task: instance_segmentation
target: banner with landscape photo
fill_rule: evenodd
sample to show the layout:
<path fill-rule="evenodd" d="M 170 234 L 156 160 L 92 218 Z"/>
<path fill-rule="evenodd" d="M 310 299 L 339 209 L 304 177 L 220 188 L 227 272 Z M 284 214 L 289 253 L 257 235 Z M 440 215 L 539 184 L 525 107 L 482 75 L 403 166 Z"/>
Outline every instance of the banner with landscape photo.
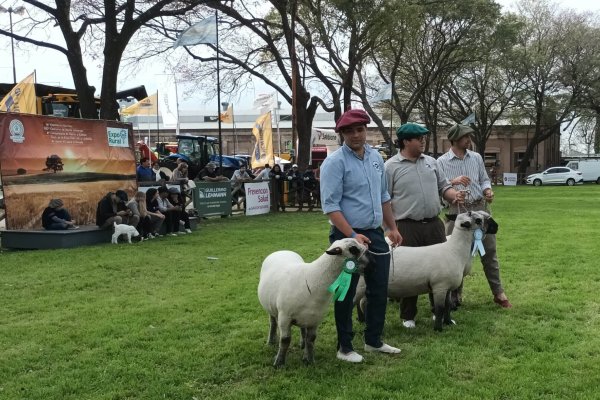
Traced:
<path fill-rule="evenodd" d="M 51 198 L 61 198 L 77 224 L 95 224 L 95 213 L 98 201 L 108 192 L 123 189 L 132 197 L 137 187 L 133 134 L 131 125 L 112 121 L 65 118 L 7 113 L 0 113 L 0 173 L 2 177 L 6 211 L 6 229 L 29 229 L 41 227 L 41 214 Z"/>

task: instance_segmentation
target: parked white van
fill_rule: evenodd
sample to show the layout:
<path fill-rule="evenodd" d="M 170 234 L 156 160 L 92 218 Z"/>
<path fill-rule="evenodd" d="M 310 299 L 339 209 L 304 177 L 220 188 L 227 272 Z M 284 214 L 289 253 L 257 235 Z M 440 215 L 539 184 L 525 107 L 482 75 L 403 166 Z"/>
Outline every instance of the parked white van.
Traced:
<path fill-rule="evenodd" d="M 584 182 L 595 182 L 600 185 L 600 159 L 581 159 L 579 160 L 575 160 L 569 161 L 566 167 L 582 172 Z"/>

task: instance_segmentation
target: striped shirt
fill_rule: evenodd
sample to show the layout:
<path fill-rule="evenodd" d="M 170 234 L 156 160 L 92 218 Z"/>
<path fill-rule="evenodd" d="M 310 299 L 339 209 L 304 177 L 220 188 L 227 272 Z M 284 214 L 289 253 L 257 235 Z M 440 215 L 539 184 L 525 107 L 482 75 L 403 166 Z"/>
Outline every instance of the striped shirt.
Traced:
<path fill-rule="evenodd" d="M 450 181 L 459 176 L 466 176 L 470 178 L 471 182 L 466 188 L 464 185 L 455 185 L 456 190 L 470 190 L 470 198 L 466 200 L 473 202 L 480 201 L 483 197 L 483 191 L 488 188 L 491 189 L 491 183 L 486 171 L 482 157 L 479 153 L 467 150 L 463 159 L 459 158 L 451 149 L 437 159 L 441 168 Z"/>

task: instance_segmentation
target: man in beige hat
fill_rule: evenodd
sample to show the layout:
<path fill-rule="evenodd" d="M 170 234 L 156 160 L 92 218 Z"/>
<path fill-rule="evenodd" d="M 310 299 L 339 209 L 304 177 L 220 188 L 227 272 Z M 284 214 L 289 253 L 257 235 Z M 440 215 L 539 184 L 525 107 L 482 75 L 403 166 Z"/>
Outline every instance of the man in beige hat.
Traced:
<path fill-rule="evenodd" d="M 473 131 L 471 127 L 464 125 L 454 125 L 448 132 L 448 138 L 451 142 L 451 148 L 444 154 L 437 159 L 440 166 L 451 181 L 452 185 L 461 190 L 466 190 L 467 196 L 465 204 L 466 209 L 476 211 L 482 210 L 491 213 L 488 206 L 494 198 L 490 180 L 486 172 L 484 161 L 479 153 L 470 150 Z M 500 278 L 500 274 L 496 248 L 496 235 L 488 232 L 483 241 L 485 253 L 481 258 L 483 269 L 493 295 L 493 301 L 503 308 L 511 308 L 512 306 L 505 293 Z M 447 216 L 446 227 L 446 234 L 451 234 L 454 226 L 454 221 L 459 211 L 456 205 L 450 205 Z M 459 305 L 462 300 L 462 285 L 454 295 L 455 300 Z"/>

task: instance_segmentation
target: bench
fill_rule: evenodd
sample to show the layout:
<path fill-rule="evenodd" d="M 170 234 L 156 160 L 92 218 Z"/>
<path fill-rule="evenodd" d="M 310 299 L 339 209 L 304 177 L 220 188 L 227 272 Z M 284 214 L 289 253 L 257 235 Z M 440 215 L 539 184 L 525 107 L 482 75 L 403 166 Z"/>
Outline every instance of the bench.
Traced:
<path fill-rule="evenodd" d="M 59 230 L 32 229 L 30 230 L 7 230 L 1 231 L 1 241 L 0 243 L 3 248 L 22 249 L 46 249 L 67 248 L 104 243 L 110 243 L 112 234 L 112 230 L 101 230 L 94 225 L 79 226 L 79 229 Z"/>
<path fill-rule="evenodd" d="M 0 231 L 0 246 L 3 248 L 16 249 L 48 249 L 67 248 L 106 243 L 110 243 L 113 230 L 101 230 L 95 225 L 82 225 L 79 229 L 57 230 L 34 229 L 28 230 L 6 230 Z M 198 217 L 190 217 L 190 225 L 192 230 L 196 229 L 198 225 Z M 161 225 L 161 234 L 165 235 L 165 225 Z"/>

